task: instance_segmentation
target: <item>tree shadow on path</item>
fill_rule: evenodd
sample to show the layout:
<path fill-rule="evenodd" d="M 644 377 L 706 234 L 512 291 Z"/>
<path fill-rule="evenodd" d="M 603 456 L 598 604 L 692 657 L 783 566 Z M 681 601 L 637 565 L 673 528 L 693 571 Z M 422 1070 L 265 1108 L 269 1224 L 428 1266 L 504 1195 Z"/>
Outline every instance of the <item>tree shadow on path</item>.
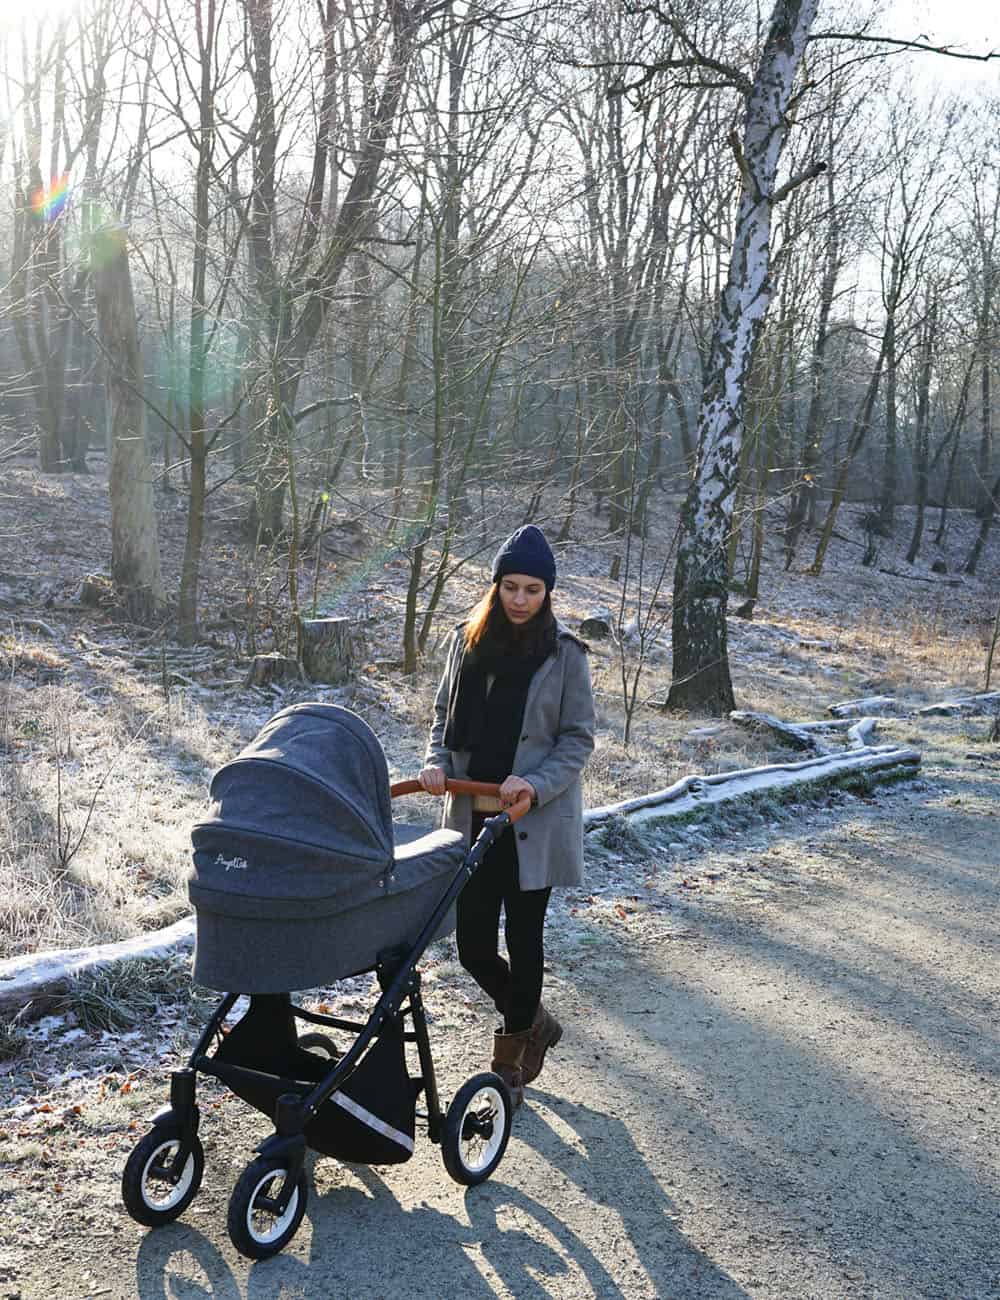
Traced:
<path fill-rule="evenodd" d="M 337 1183 L 312 1193 L 307 1214 L 312 1240 L 301 1254 L 294 1243 L 275 1260 L 230 1266 L 225 1254 L 196 1229 L 179 1224 L 143 1237 L 136 1262 L 136 1294 L 143 1300 L 274 1300 L 301 1296 L 369 1300 L 406 1295 L 407 1300 L 439 1300 L 443 1294 L 469 1300 L 494 1300 L 498 1292 L 526 1300 L 542 1300 L 553 1295 L 656 1300 L 660 1297 L 698 1296 L 720 1300 L 747 1300 L 748 1293 L 683 1236 L 670 1219 L 671 1204 L 620 1120 L 607 1113 L 536 1094 L 536 1104 L 521 1111 L 505 1160 L 491 1181 L 463 1193 L 448 1182 L 431 1184 L 446 1177 L 435 1160 L 428 1172 L 428 1192 L 438 1203 L 402 1204 L 393 1188 L 394 1174 L 363 1166 L 334 1168 Z"/>

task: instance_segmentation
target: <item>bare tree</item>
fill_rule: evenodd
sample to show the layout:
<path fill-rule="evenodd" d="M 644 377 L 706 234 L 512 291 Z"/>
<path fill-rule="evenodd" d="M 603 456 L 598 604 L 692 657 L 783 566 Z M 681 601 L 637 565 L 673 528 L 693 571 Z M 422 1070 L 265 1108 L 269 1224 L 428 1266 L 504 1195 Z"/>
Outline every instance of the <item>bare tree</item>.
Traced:
<path fill-rule="evenodd" d="M 151 464 L 145 434 L 144 382 L 125 232 L 121 227 L 104 227 L 91 234 L 90 251 L 101 341 L 108 360 L 110 468 L 109 475 L 112 528 L 112 581 L 131 618 L 138 622 L 151 623 L 162 611 L 165 603 L 152 484 Z"/>
<path fill-rule="evenodd" d="M 899 337 L 903 311 L 919 286 L 925 265 L 932 255 L 933 239 L 949 185 L 946 156 L 949 149 L 953 112 L 947 105 L 939 111 L 932 105 L 927 116 L 917 114 L 912 99 L 904 96 L 893 108 L 890 118 L 890 182 L 883 205 L 881 238 L 882 298 L 884 311 L 885 437 L 878 528 L 885 537 L 893 532 L 898 491 L 898 373 L 901 356 L 909 344 L 905 336 Z"/>
<path fill-rule="evenodd" d="M 741 185 L 728 276 L 713 337 L 699 416 L 698 463 L 684 506 L 681 537 L 674 577 L 672 682 L 668 701 L 669 707 L 726 713 L 735 707 L 727 653 L 728 547 L 742 445 L 744 388 L 756 338 L 771 298 L 769 231 L 774 204 L 826 168 L 821 162 L 778 186 L 778 166 L 793 112 L 795 81 L 817 8 L 816 0 L 777 0 L 752 82 L 736 69 L 724 69 L 724 76 L 743 91 L 746 106 L 742 135 L 734 131 L 731 141 L 740 166 Z M 703 66 L 694 52 L 687 63 Z"/>
<path fill-rule="evenodd" d="M 915 121 L 903 108 L 894 120 L 889 178 L 880 213 L 881 297 L 884 314 L 878 354 L 865 394 L 858 406 L 845 451 L 831 487 L 831 498 L 809 573 L 817 577 L 822 571 L 838 513 L 847 492 L 852 466 L 870 431 L 882 379 L 887 381 L 886 430 L 878 528 L 887 533 L 893 520 L 897 486 L 897 379 L 901 348 L 899 336 L 905 308 L 911 303 L 934 251 L 941 215 L 951 181 L 943 164 L 952 117 L 946 108 L 941 120 L 944 129 L 933 135 L 926 131 L 923 119 Z"/>
<path fill-rule="evenodd" d="M 913 564 L 919 552 L 923 534 L 928 494 L 929 464 L 929 432 L 931 416 L 931 387 L 938 337 L 939 305 L 934 286 L 927 290 L 917 344 L 917 398 L 914 437 L 914 455 L 916 499 L 916 512 L 913 531 L 906 558 L 908 563 Z"/>

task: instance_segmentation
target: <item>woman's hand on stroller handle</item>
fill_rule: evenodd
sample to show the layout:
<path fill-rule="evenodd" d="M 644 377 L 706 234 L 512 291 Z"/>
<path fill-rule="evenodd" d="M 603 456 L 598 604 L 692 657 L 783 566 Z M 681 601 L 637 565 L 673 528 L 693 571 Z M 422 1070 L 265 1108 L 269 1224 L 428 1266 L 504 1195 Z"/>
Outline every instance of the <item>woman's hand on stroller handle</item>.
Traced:
<path fill-rule="evenodd" d="M 505 809 L 512 807 L 526 796 L 530 804 L 534 804 L 537 798 L 536 790 L 528 781 L 511 773 L 499 786 L 499 796 Z"/>
<path fill-rule="evenodd" d="M 446 792 L 446 772 L 440 767 L 425 767 L 420 772 L 417 779 L 422 788 L 428 793 L 437 796 L 443 796 Z"/>
<path fill-rule="evenodd" d="M 424 792 L 436 794 L 485 795 L 497 797 L 504 802 L 513 795 L 513 803 L 504 809 L 513 824 L 531 810 L 534 792 L 529 782 L 517 777 L 507 777 L 505 784 L 513 781 L 515 788 L 502 793 L 503 787 L 498 784 L 448 778 L 440 768 L 424 768 L 416 779 L 399 781 L 391 784 L 390 791 L 392 797 Z"/>

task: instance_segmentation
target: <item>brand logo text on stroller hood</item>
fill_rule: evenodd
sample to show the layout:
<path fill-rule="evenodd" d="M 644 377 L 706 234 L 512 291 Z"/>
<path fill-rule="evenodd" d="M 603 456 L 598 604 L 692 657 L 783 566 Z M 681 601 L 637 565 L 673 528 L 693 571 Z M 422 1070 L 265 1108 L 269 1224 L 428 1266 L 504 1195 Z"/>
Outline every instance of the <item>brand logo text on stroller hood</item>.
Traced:
<path fill-rule="evenodd" d="M 245 858 L 237 857 L 227 860 L 221 853 L 216 855 L 215 864 L 224 867 L 227 872 L 231 870 L 248 870 L 249 864 Z"/>

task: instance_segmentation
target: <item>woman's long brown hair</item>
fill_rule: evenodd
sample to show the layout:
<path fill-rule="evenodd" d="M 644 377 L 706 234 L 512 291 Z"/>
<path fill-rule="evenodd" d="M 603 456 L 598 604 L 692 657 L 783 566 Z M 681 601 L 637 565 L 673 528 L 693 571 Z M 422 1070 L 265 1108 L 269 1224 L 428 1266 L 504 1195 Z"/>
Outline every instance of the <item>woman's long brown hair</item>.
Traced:
<path fill-rule="evenodd" d="M 544 602 L 537 613 L 523 630 L 527 635 L 517 636 L 519 630 L 512 626 L 503 611 L 499 594 L 499 582 L 494 582 L 469 613 L 464 626 L 464 646 L 466 653 L 474 650 L 487 640 L 514 640 L 529 653 L 540 653 L 548 642 L 554 643 L 553 629 L 554 617 L 551 606 L 551 593 L 547 591 Z"/>

